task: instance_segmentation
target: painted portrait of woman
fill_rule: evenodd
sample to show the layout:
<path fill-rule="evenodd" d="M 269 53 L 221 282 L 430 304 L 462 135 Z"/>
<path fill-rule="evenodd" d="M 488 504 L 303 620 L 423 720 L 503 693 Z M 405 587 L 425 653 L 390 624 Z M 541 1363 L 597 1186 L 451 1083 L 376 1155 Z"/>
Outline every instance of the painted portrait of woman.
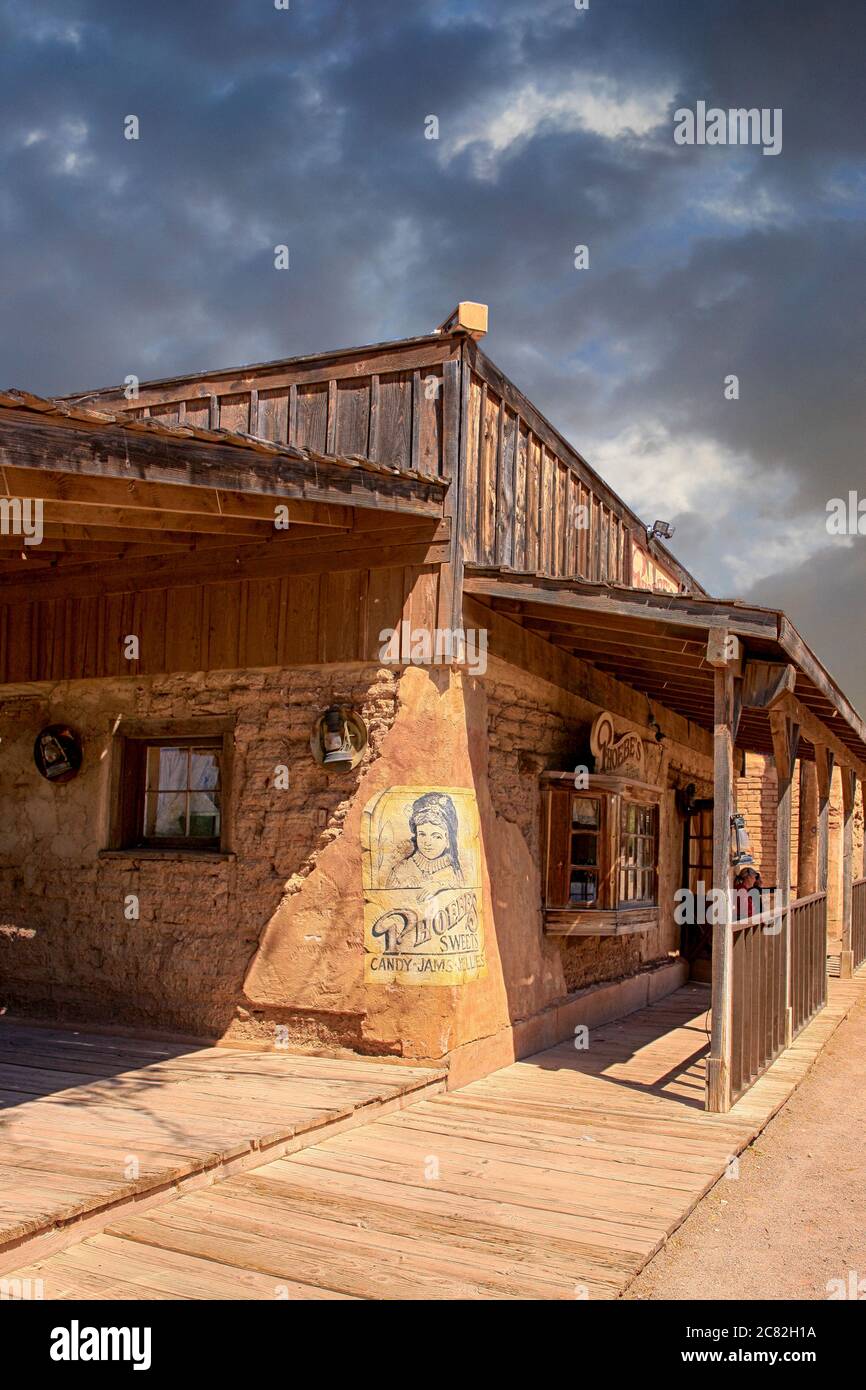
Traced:
<path fill-rule="evenodd" d="M 411 847 L 405 858 L 391 869 L 386 886 L 392 888 L 440 889 L 461 887 L 464 883 L 459 857 L 457 812 L 450 796 L 440 792 L 428 792 L 414 800 L 409 820 Z"/>

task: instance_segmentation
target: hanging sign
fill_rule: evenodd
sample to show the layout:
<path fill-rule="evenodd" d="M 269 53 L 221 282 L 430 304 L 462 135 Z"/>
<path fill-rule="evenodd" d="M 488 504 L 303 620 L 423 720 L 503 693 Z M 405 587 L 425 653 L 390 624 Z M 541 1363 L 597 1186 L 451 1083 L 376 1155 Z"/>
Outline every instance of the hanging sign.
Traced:
<path fill-rule="evenodd" d="M 628 732 L 616 739 L 612 715 L 608 712 L 601 712 L 594 721 L 590 733 L 590 748 L 595 760 L 595 772 L 606 773 L 646 781 L 646 758 L 644 742 L 636 732 Z"/>
<path fill-rule="evenodd" d="M 400 786 L 379 793 L 366 805 L 362 819 L 362 860 L 363 868 L 366 983 L 454 986 L 485 977 L 486 969 L 482 915 L 480 828 L 475 792 L 462 789 Z"/>
<path fill-rule="evenodd" d="M 37 736 L 34 745 L 34 760 L 38 771 L 47 780 L 58 783 L 67 782 L 76 776 L 82 764 L 82 745 L 80 737 L 72 728 L 58 723 L 44 727 Z"/>

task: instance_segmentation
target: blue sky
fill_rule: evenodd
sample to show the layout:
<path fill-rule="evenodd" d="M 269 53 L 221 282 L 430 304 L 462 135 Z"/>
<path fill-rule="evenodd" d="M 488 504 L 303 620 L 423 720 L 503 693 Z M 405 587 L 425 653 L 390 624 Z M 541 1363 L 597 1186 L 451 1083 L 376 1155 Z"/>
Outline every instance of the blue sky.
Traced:
<path fill-rule="evenodd" d="M 827 499 L 863 489 L 863 250 L 866 8 L 856 0 L 825 6 L 798 0 L 591 0 L 585 12 L 568 0 L 292 0 L 286 11 L 265 0 L 0 2 L 0 278 L 4 316 L 1 383 L 49 393 L 258 360 L 428 331 L 463 297 L 490 303 L 489 353 L 642 515 L 675 521 L 674 549 L 712 591 L 784 607 L 862 710 L 866 707 L 866 672 L 859 618 L 866 580 L 866 538 L 829 538 L 825 527 Z M 673 112 L 702 100 L 709 106 L 782 109 L 783 149 L 775 158 L 754 147 L 676 146 Z M 290 246 L 291 271 L 274 271 L 273 247 Z M 123 139 L 124 117 L 139 117 L 140 139 Z M 574 269 L 575 245 L 589 246 L 589 269 Z M 724 378 L 739 377 L 739 400 L 725 400 Z M 439 140 L 424 139 L 427 116 L 438 116 Z"/>

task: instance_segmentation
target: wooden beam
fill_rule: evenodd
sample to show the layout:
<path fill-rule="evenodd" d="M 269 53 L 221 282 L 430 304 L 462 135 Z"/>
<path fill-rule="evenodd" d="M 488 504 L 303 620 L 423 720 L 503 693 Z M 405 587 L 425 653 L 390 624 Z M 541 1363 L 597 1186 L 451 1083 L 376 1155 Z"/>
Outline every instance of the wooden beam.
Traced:
<path fill-rule="evenodd" d="M 778 642 L 797 666 L 828 700 L 834 709 L 849 725 L 861 740 L 866 744 L 866 724 L 849 702 L 784 615 L 780 613 Z"/>
<path fill-rule="evenodd" d="M 714 670 L 713 889 L 722 890 L 722 901 L 716 905 L 716 921 L 713 927 L 711 1041 L 707 1070 L 706 1109 L 723 1114 L 731 1109 L 732 1097 L 733 955 L 731 836 L 731 817 L 734 809 L 733 770 L 734 669 L 732 665 L 720 664 Z"/>
<path fill-rule="evenodd" d="M 742 674 L 743 655 L 742 646 L 738 637 L 724 626 L 711 626 L 707 632 L 706 661 L 710 666 L 729 668 L 737 674 Z"/>
<path fill-rule="evenodd" d="M 459 353 L 461 340 L 450 336 L 431 334 L 403 340 L 338 350 L 205 373 L 168 378 L 141 384 L 137 406 L 165 405 L 200 400 L 216 393 L 218 397 L 245 394 L 253 385 L 262 393 L 300 385 L 328 382 L 329 378 L 355 380 L 371 372 L 386 373 L 438 365 Z M 76 399 L 93 408 L 123 409 L 123 388 L 115 387 L 94 391 Z"/>
<path fill-rule="evenodd" d="M 859 775 L 866 776 L 866 763 L 857 757 L 852 751 L 832 730 L 829 725 L 822 722 L 798 699 L 786 692 L 779 696 L 774 708 L 784 713 L 800 726 L 802 735 L 813 745 L 821 744 L 833 751 L 835 761 L 839 764 L 853 767 Z"/>
<path fill-rule="evenodd" d="M 198 553 L 127 562 L 121 566 L 91 565 L 59 576 L 46 571 L 34 574 L 24 581 L 10 579 L 0 582 L 0 603 L 54 597 L 58 592 L 67 597 L 114 593 L 228 579 L 257 578 L 282 575 L 323 573 L 338 570 L 439 565 L 450 557 L 450 524 L 441 523 L 399 533 L 399 539 L 390 544 L 381 532 L 340 535 L 319 540 L 292 543 L 287 539 Z"/>
<path fill-rule="evenodd" d="M 799 726 L 783 712 L 773 708 L 769 715 L 772 735 L 777 786 L 776 842 L 776 909 L 781 918 L 782 974 L 785 981 L 785 1046 L 791 1045 L 793 1033 L 792 1006 L 792 960 L 790 910 L 792 798 L 792 780 L 800 733 Z"/>
<path fill-rule="evenodd" d="M 444 503 L 444 516 L 451 520 L 453 541 L 451 559 L 443 568 L 440 578 L 437 619 L 437 624 L 442 630 L 462 627 L 463 573 L 463 558 L 460 540 L 460 501 L 461 440 L 467 427 L 464 410 L 465 395 L 463 389 L 463 379 L 468 377 L 468 371 L 464 372 L 461 347 L 461 358 L 443 363 L 442 392 L 442 429 L 443 433 L 442 464 L 445 477 L 450 484 Z M 371 395 L 371 437 L 373 429 L 374 412 Z M 378 377 L 375 389 L 378 393 Z"/>
<path fill-rule="evenodd" d="M 603 641 L 607 649 L 614 653 L 634 653 L 634 637 L 641 637 L 641 628 L 636 625 L 624 629 L 610 623 L 602 635 L 599 625 L 583 625 L 577 622 L 563 622 L 560 618 L 537 617 L 526 614 L 521 619 L 541 634 L 551 638 L 560 637 L 579 643 Z M 705 666 L 705 643 L 701 637 L 668 636 L 653 633 L 653 648 L 666 654 L 691 659 L 701 666 Z M 520 606 L 510 605 L 512 611 Z"/>
<path fill-rule="evenodd" d="M 488 632 L 488 648 L 491 655 L 540 678 L 592 704 L 606 708 L 641 727 L 646 727 L 647 709 L 646 696 L 599 670 L 593 665 L 557 648 L 499 612 L 468 596 L 464 599 L 463 616 L 466 625 Z M 657 704 L 653 708 L 659 725 L 666 737 L 708 758 L 712 757 L 712 740 L 706 730 L 679 715 L 669 707 Z"/>
<path fill-rule="evenodd" d="M 851 978 L 853 974 L 852 920 L 853 898 L 853 819 L 856 790 L 856 776 L 853 768 L 841 767 L 841 774 L 843 810 L 842 875 L 842 931 L 841 978 Z"/>
<path fill-rule="evenodd" d="M 667 636 L 681 632 L 723 630 L 731 637 L 760 639 L 767 643 L 779 643 L 780 623 L 784 627 L 786 653 L 801 670 L 810 703 L 826 702 L 828 714 L 845 720 L 846 734 L 866 746 L 866 726 L 783 616 L 775 611 L 722 602 L 692 595 L 637 594 L 617 587 L 574 581 L 547 581 L 536 576 L 507 575 L 475 565 L 465 574 L 466 591 L 494 601 L 522 604 L 524 616 L 536 615 L 566 623 L 573 613 L 576 622 L 586 626 L 596 617 L 602 633 L 622 619 L 639 626 L 638 636 L 650 643 L 657 631 Z M 787 677 L 776 694 L 779 700 L 792 698 Z M 848 747 L 845 757 L 849 760 L 857 755 Z"/>
<path fill-rule="evenodd" d="M 831 785 L 835 759 L 832 749 L 813 740 L 815 751 L 815 761 L 818 796 L 818 846 L 817 891 L 826 893 L 828 886 L 829 836 L 829 808 Z"/>
<path fill-rule="evenodd" d="M 743 704 L 750 708 L 771 709 L 787 694 L 793 695 L 796 682 L 796 667 L 791 664 L 749 659 L 744 666 Z"/>
<path fill-rule="evenodd" d="M 223 489 L 267 497 L 276 495 L 308 501 L 410 513 L 422 516 L 441 517 L 445 490 L 437 478 L 409 478 L 398 473 L 347 465 L 322 458 L 296 459 L 285 453 L 264 451 L 262 445 L 245 448 L 218 441 L 208 442 L 192 438 L 176 440 L 117 427 L 79 426 L 71 420 L 59 426 L 34 420 L 32 412 L 3 411 L 0 420 L 0 466 L 40 468 L 81 476 Z"/>
<path fill-rule="evenodd" d="M 815 763 L 801 758 L 799 765 L 798 867 L 797 874 L 797 898 L 809 896 L 819 891 L 818 886 L 818 795 L 817 772 Z"/>
<path fill-rule="evenodd" d="M 489 577 L 472 571 L 465 574 L 464 585 L 467 592 L 476 596 L 502 598 L 544 605 L 551 617 L 553 611 L 581 615 L 593 613 L 637 619 L 644 624 L 644 634 L 650 641 L 652 636 L 651 624 L 656 620 L 668 627 L 706 631 L 722 622 L 733 636 L 774 640 L 776 633 L 776 619 L 774 614 L 746 608 L 741 609 L 687 596 L 675 596 L 631 591 L 626 598 L 622 589 L 598 584 L 588 585 L 573 581 L 553 580 L 546 586 L 543 580 Z"/>
<path fill-rule="evenodd" d="M 46 525 L 70 525 L 85 528 L 108 527 L 114 529 L 148 530 L 157 535 L 161 531 L 260 537 L 274 529 L 275 511 L 272 507 L 269 520 L 258 521 L 218 515 L 116 506 L 86 505 L 46 500 L 43 504 L 43 518 Z"/>
<path fill-rule="evenodd" d="M 44 525 L 44 539 L 40 545 L 25 547 L 29 552 L 42 553 L 49 550 L 66 551 L 74 549 L 98 550 L 106 545 L 112 548 L 157 544 L 166 550 L 174 547 L 184 549 L 216 547 L 239 543 L 239 537 L 253 541 L 285 536 L 272 525 L 266 522 L 245 525 L 242 531 L 234 527 L 201 531 L 197 529 L 175 531 L 124 526 L 79 525 L 72 523 L 53 523 Z M 302 524 L 291 526 L 289 534 L 292 540 L 326 537 L 330 535 L 347 534 L 347 528 L 308 527 Z M 20 537 L 0 535 L 0 550 L 21 550 L 22 542 Z"/>
<path fill-rule="evenodd" d="M 237 517 L 248 520 L 273 520 L 275 504 L 287 505 L 290 523 L 330 527 L 351 525 L 355 514 L 341 505 L 303 501 L 282 496 L 277 489 L 269 496 L 240 492 L 234 490 L 185 485 L 175 482 L 160 483 L 107 477 L 92 477 L 26 467 L 5 467 L 0 474 L 0 495 L 37 498 L 71 504 L 120 507 L 126 510 L 140 509 L 224 517 Z M 5 495 L 2 490 L 5 477 Z"/>

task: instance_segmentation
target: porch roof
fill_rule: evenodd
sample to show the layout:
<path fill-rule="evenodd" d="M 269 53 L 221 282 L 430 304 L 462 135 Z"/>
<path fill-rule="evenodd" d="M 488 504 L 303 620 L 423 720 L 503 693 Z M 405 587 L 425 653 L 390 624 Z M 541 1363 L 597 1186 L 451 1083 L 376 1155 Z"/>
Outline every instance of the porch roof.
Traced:
<path fill-rule="evenodd" d="M 18 579 L 45 583 L 60 573 L 72 578 L 101 561 L 153 562 L 156 567 L 207 565 L 210 571 L 241 564 L 265 569 L 280 552 L 285 560 L 327 536 L 328 563 L 335 569 L 351 565 L 351 551 L 371 545 L 416 545 L 406 563 L 427 563 L 429 546 L 436 544 L 433 560 L 446 559 L 449 528 L 443 511 L 449 481 L 350 454 L 327 454 L 242 433 L 121 415 L 12 390 L 0 393 L 0 498 L 41 500 L 44 540 L 25 551 L 20 536 L 0 533 L 0 582 L 5 590 Z M 275 530 L 275 507 L 285 504 L 289 529 Z"/>
<path fill-rule="evenodd" d="M 816 741 L 834 750 L 838 761 L 853 767 L 861 779 L 866 778 L 866 724 L 782 611 L 695 595 L 676 595 L 574 580 L 553 580 L 505 569 L 466 566 L 464 592 L 517 623 L 707 729 L 713 729 L 714 667 L 706 660 L 709 630 L 721 628 L 740 638 L 748 659 L 794 667 L 794 689 L 781 691 L 778 697 L 801 726 L 800 755 L 813 759 Z M 773 742 L 766 708 L 743 707 L 736 744 L 751 751 L 773 754 Z"/>
<path fill-rule="evenodd" d="M 328 454 L 231 430 L 169 423 L 157 417 L 132 418 L 127 414 L 95 409 L 11 388 L 0 392 L 0 448 L 6 463 L 30 468 L 52 465 L 61 450 L 67 472 L 111 474 L 107 461 L 114 453 L 130 461 L 129 450 L 151 438 L 162 445 L 151 469 L 157 472 L 161 461 L 166 482 L 182 481 L 174 475 L 182 468 L 185 482 L 217 486 L 241 486 L 256 492 L 255 481 L 276 482 L 290 495 L 316 495 L 332 484 L 346 504 L 383 506 L 431 514 L 441 513 L 441 500 L 449 481 L 354 454 Z M 387 478 L 388 496 L 371 501 L 365 493 L 376 493 Z M 86 452 L 88 445 L 101 467 L 88 466 Z M 261 465 L 266 457 L 271 463 L 263 478 Z M 56 440 L 57 431 L 66 431 L 66 440 Z M 142 476 L 129 467 L 128 476 Z M 71 448 L 72 436 L 79 447 Z M 314 465 L 302 470 L 297 465 Z"/>

